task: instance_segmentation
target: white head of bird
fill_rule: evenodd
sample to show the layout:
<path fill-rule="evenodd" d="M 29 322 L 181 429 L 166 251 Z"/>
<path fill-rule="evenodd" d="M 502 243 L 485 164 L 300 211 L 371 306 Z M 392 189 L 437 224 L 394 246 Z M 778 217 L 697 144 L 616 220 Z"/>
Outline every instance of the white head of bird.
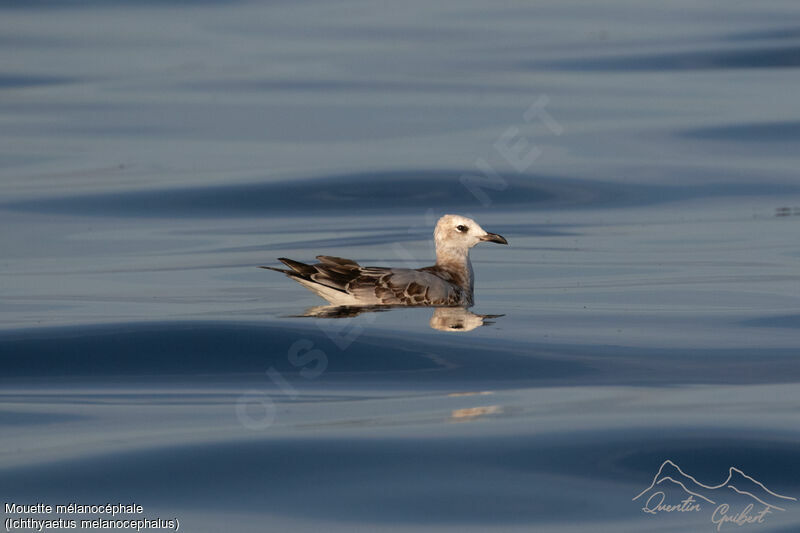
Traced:
<path fill-rule="evenodd" d="M 508 244 L 505 238 L 499 235 L 485 231 L 477 222 L 464 216 L 448 214 L 441 217 L 437 223 L 434 233 L 434 238 L 437 254 L 437 263 L 450 263 L 464 261 L 468 258 L 469 249 L 482 242 L 493 242 L 503 244 Z"/>

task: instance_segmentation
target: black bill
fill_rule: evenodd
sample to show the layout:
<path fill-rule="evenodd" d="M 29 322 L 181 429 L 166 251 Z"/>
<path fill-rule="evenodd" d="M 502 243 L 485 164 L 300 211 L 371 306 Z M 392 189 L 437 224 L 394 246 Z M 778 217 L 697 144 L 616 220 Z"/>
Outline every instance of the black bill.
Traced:
<path fill-rule="evenodd" d="M 500 235 L 493 233 L 487 233 L 480 239 L 483 241 L 493 242 L 507 245 L 508 243 L 506 239 Z"/>

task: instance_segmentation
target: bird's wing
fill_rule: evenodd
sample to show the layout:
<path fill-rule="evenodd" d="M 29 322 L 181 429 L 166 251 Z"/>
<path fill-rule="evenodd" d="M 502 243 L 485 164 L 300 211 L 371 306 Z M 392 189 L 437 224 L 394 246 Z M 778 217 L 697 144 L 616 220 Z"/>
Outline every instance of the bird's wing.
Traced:
<path fill-rule="evenodd" d="M 348 298 L 348 305 L 438 305 L 442 306 L 461 305 L 468 301 L 468 296 L 463 289 L 430 271 L 422 270 L 385 268 L 379 267 L 363 267 L 352 260 L 329 256 L 318 256 L 319 263 L 307 264 L 284 258 L 279 258 L 290 270 L 271 267 L 262 267 L 284 273 L 300 282 L 330 301 L 338 303 Z"/>
<path fill-rule="evenodd" d="M 429 272 L 410 269 L 400 269 L 369 267 L 362 267 L 360 276 L 351 283 L 348 291 L 359 299 L 367 301 L 372 298 L 380 305 L 458 305 L 464 302 L 465 295 L 462 289 Z"/>

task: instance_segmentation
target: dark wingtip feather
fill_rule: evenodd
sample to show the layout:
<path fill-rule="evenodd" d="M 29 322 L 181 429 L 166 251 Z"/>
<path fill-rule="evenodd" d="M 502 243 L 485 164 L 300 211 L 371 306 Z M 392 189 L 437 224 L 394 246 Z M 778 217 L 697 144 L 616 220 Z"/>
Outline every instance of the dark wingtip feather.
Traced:
<path fill-rule="evenodd" d="M 309 276 L 315 274 L 317 271 L 313 266 L 303 263 L 287 258 L 277 258 L 296 273 L 305 276 Z"/>
<path fill-rule="evenodd" d="M 345 267 L 354 267 L 358 268 L 360 265 L 356 262 L 352 260 L 344 258 L 334 256 L 318 255 L 316 259 L 327 265 L 333 265 Z"/>
<path fill-rule="evenodd" d="M 273 267 L 261 266 L 264 268 L 281 272 L 294 279 L 307 281 L 331 289 L 346 293 L 350 283 L 360 275 L 360 269 L 357 263 L 350 260 L 325 256 L 319 256 L 326 260 L 321 263 L 311 265 L 292 260 L 288 258 L 277 258 L 292 270 L 285 270 Z"/>
<path fill-rule="evenodd" d="M 288 270 L 267 266 L 259 266 L 258 268 L 271 270 L 274 271 L 286 274 L 293 274 L 293 272 Z"/>

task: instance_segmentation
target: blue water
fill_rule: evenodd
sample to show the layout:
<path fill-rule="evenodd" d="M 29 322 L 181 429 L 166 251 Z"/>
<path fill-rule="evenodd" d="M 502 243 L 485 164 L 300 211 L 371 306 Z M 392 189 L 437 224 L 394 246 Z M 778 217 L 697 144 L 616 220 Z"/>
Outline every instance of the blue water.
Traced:
<path fill-rule="evenodd" d="M 752 501 L 728 488 L 699 512 L 645 514 L 638 499 L 667 459 L 705 485 L 722 485 L 733 466 L 781 496 L 800 498 L 800 105 L 800 7 L 789 1 L 746 3 L 511 2 L 365 3 L 206 1 L 0 3 L 0 332 L 0 501 L 11 503 L 141 503 L 145 517 L 177 518 L 185 531 L 431 531 L 674 532 L 715 531 L 712 510 L 723 501 L 738 509 Z M 391 310 L 338 319 L 300 316 L 323 301 L 282 275 L 256 268 L 286 257 L 308 262 L 320 254 L 348 257 L 367 265 L 426 266 L 433 260 L 431 235 L 438 216 L 451 212 L 466 214 L 511 243 L 474 248 L 476 315 L 488 315 L 482 327 L 440 331 L 432 309 Z M 800 501 L 777 498 L 738 477 L 736 482 L 778 506 L 760 524 L 723 524 L 720 530 L 783 533 L 800 530 Z"/>

